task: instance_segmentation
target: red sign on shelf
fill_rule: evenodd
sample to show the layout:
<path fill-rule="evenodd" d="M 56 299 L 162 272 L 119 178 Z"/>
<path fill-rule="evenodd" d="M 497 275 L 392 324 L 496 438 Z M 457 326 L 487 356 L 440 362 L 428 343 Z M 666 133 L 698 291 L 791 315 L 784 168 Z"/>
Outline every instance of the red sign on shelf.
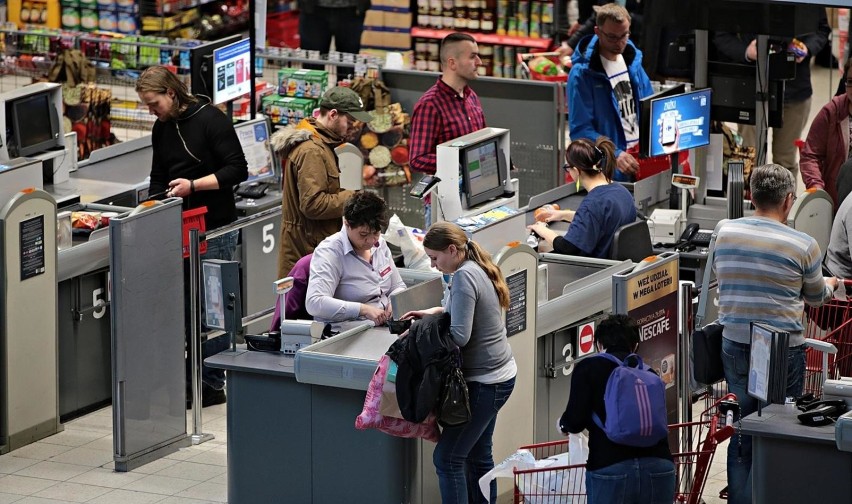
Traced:
<path fill-rule="evenodd" d="M 592 353 L 594 349 L 594 323 L 588 323 L 579 327 L 578 332 L 578 357 L 580 357 Z"/>

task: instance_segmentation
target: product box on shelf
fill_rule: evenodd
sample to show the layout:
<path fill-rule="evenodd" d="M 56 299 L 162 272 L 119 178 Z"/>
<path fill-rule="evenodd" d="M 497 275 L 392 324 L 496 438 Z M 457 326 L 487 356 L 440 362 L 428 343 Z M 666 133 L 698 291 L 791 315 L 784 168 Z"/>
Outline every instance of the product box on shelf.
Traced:
<path fill-rule="evenodd" d="M 311 117 L 314 110 L 317 106 L 317 100 L 313 99 L 290 97 L 278 95 L 265 96 L 262 100 L 262 111 L 270 119 L 273 124 L 287 125 L 296 123 L 302 119 L 307 117 Z"/>
<path fill-rule="evenodd" d="M 282 68 L 278 73 L 278 94 L 284 96 L 303 98 L 320 98 L 327 88 L 328 82 L 328 72 L 324 70 L 309 70 L 289 68 Z"/>

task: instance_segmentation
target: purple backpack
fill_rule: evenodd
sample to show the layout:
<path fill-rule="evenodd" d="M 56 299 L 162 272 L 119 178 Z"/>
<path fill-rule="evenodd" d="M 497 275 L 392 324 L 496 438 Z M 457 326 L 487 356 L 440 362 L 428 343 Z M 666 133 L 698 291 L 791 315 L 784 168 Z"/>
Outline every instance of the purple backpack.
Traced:
<path fill-rule="evenodd" d="M 597 356 L 608 359 L 618 365 L 612 372 L 607 382 L 604 396 L 606 420 L 604 425 L 597 414 L 593 414 L 593 419 L 596 425 L 601 428 L 610 440 L 619 444 L 637 447 L 651 447 L 667 436 L 668 431 L 665 392 L 665 384 L 660 377 L 643 364 L 641 357 L 636 354 L 631 354 L 622 361 L 609 353 L 601 353 Z"/>

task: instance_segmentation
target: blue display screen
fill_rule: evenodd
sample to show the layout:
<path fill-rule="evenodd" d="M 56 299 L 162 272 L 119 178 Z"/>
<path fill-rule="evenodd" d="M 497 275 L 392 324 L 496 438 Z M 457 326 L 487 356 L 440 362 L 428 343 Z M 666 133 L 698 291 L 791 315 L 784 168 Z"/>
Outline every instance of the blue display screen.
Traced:
<path fill-rule="evenodd" d="M 710 140 L 710 123 L 711 89 L 706 89 L 654 100 L 651 103 L 650 155 L 655 156 L 669 154 L 684 150 L 708 145 Z"/>

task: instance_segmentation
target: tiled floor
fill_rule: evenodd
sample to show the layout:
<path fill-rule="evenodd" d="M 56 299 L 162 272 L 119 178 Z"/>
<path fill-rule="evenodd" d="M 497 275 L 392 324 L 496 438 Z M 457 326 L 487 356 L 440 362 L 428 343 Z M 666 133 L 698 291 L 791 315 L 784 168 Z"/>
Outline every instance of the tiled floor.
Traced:
<path fill-rule="evenodd" d="M 207 407 L 203 410 L 204 432 L 213 434 L 216 438 L 197 446 L 189 447 L 126 473 L 115 473 L 112 454 L 112 410 L 108 407 L 65 424 L 63 432 L 0 457 L 0 504 L 53 504 L 76 503 L 111 504 L 198 504 L 227 502 L 226 462 L 227 458 L 225 419 L 226 405 Z M 188 415 L 187 425 L 191 428 L 191 419 Z"/>

